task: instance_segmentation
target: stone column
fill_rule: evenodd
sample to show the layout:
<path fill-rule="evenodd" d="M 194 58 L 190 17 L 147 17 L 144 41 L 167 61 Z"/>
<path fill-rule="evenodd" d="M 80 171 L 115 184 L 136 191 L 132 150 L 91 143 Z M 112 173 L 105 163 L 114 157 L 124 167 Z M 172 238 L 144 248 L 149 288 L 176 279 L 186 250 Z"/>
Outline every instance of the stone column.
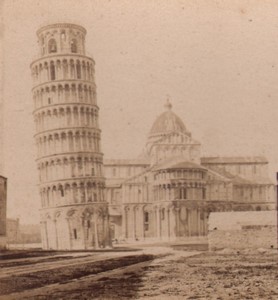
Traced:
<path fill-rule="evenodd" d="M 94 231 L 95 243 L 94 247 L 95 245 L 95 249 L 99 249 L 98 233 L 97 226 L 98 216 L 97 212 L 94 212 Z"/>
<path fill-rule="evenodd" d="M 193 236 L 196 236 L 198 233 L 198 224 L 197 213 L 197 209 L 194 205 L 193 212 L 193 228 L 194 228 L 193 232 Z"/>
<path fill-rule="evenodd" d="M 157 227 L 157 236 L 160 240 L 161 236 L 161 227 L 160 212 L 160 208 L 157 208 L 156 211 Z"/>
<path fill-rule="evenodd" d="M 190 237 L 192 235 L 191 231 L 192 233 L 191 218 L 191 210 L 188 206 L 187 211 L 187 217 L 188 231 L 188 236 Z"/>
<path fill-rule="evenodd" d="M 197 211 L 197 232 L 198 230 L 197 235 L 200 236 L 201 236 L 201 231 L 200 216 L 200 208 L 198 207 L 196 211 Z"/>
<path fill-rule="evenodd" d="M 71 251 L 72 247 L 72 235 L 70 222 L 70 218 L 68 218 L 70 217 L 66 218 L 68 225 L 68 233 L 69 241 L 68 239 L 69 243 L 69 248 Z"/>
<path fill-rule="evenodd" d="M 145 238 L 145 233 L 144 218 L 144 206 L 142 206 L 141 209 L 141 219 L 140 217 L 141 227 L 142 233 L 141 235 L 143 241 Z"/>
<path fill-rule="evenodd" d="M 42 223 L 42 230 L 43 238 L 42 236 L 43 245 L 43 249 L 44 249 L 48 250 L 49 248 L 48 233 L 47 226 L 47 222 L 45 221 L 43 222 Z"/>
<path fill-rule="evenodd" d="M 80 182 L 77 186 L 77 203 L 81 203 L 81 191 Z"/>
<path fill-rule="evenodd" d="M 133 207 L 133 213 L 134 217 L 133 220 L 133 224 L 131 224 L 133 229 L 133 239 L 135 242 L 136 238 L 136 207 Z"/>
<path fill-rule="evenodd" d="M 127 238 L 127 218 L 126 220 L 127 215 L 126 211 L 126 207 L 123 207 L 122 214 L 122 232 L 123 238 Z"/>
<path fill-rule="evenodd" d="M 109 216 L 110 215 L 106 214 L 103 216 L 104 228 L 104 247 L 111 247 L 111 243 L 110 242 L 111 238 L 110 237 L 109 220 Z"/>
<path fill-rule="evenodd" d="M 88 229 L 87 226 L 87 219 L 80 217 L 81 226 L 82 230 L 83 242 L 84 248 L 87 249 L 87 236 L 86 234 Z"/>
<path fill-rule="evenodd" d="M 88 203 L 88 187 L 86 183 L 84 183 L 85 198 L 85 203 Z"/>
<path fill-rule="evenodd" d="M 174 214 L 173 210 L 173 206 L 169 207 L 169 231 L 170 239 L 173 239 L 175 237 L 174 226 L 174 221 L 173 214 Z"/>
<path fill-rule="evenodd" d="M 166 224 L 167 228 L 167 234 L 169 240 L 170 238 L 170 219 L 169 212 L 170 214 L 169 209 L 170 208 L 166 208 L 166 222 L 167 226 Z"/>
<path fill-rule="evenodd" d="M 58 251 L 59 247 L 59 240 L 57 228 L 57 220 L 55 219 L 53 220 L 55 232 L 55 238 L 56 248 Z"/>
<path fill-rule="evenodd" d="M 173 207 L 174 216 L 174 220 L 175 224 L 173 224 L 174 228 L 176 229 L 175 236 L 176 237 L 180 236 L 179 235 L 179 222 L 180 214 L 179 216 L 180 208 L 176 207 L 178 208 Z"/>

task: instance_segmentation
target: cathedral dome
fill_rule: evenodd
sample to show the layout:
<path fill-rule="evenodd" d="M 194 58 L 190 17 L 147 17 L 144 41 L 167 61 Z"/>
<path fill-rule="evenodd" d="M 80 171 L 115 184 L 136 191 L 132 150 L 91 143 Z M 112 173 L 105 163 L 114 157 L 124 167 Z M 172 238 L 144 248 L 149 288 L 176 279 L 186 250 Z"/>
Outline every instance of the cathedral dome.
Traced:
<path fill-rule="evenodd" d="M 159 135 L 163 135 L 172 132 L 180 132 L 187 133 L 186 128 L 183 122 L 176 114 L 172 112 L 172 106 L 168 99 L 165 105 L 166 111 L 164 112 L 159 116 L 158 116 L 153 125 L 148 136 L 151 137 Z"/>

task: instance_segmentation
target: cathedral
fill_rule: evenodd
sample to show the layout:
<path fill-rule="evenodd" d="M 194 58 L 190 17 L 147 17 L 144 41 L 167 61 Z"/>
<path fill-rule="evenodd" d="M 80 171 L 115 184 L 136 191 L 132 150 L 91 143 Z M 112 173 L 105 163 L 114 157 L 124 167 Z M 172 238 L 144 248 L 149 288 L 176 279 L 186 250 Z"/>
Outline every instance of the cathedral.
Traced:
<path fill-rule="evenodd" d="M 193 138 L 183 122 L 172 110 L 172 105 L 168 101 L 165 106 L 165 110 L 155 121 L 150 131 L 142 154 L 137 158 L 129 160 L 104 160 L 104 168 L 106 180 L 106 198 L 109 203 L 110 226 L 113 239 L 120 241 L 157 241 L 180 240 L 184 238 L 206 236 L 208 231 L 207 221 L 210 212 L 267 210 L 274 209 L 275 190 L 274 185 L 268 177 L 268 161 L 263 157 L 201 157 L 200 143 Z"/>
<path fill-rule="evenodd" d="M 95 61 L 86 54 L 85 40 L 86 30 L 82 26 L 65 23 L 60 23 L 41 27 L 37 32 L 40 56 L 30 64 L 34 84 L 32 91 L 34 105 L 35 135 L 41 204 L 41 227 L 42 245 L 44 249 L 97 249 L 111 246 L 111 239 L 128 242 L 143 241 L 177 240 L 195 236 L 206 236 L 208 229 L 207 224 L 209 213 L 216 211 L 265 210 L 274 208 L 274 186 L 267 176 L 267 160 L 262 157 L 201 157 L 200 143 L 194 140 L 182 120 L 173 112 L 171 102 L 167 102 L 164 111 L 155 121 L 149 133 L 142 155 L 132 160 L 104 160 L 101 148 L 101 131 L 99 127 L 99 107 L 97 103 L 95 77 Z"/>

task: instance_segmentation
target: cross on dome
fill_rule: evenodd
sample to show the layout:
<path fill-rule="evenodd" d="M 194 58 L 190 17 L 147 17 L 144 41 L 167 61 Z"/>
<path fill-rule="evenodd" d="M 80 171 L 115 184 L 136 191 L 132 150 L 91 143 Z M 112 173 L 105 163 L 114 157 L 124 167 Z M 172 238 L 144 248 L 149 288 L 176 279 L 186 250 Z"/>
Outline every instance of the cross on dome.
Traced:
<path fill-rule="evenodd" d="M 172 104 L 170 102 L 169 97 L 168 97 L 164 106 L 166 109 L 167 110 L 171 110 L 172 108 Z"/>

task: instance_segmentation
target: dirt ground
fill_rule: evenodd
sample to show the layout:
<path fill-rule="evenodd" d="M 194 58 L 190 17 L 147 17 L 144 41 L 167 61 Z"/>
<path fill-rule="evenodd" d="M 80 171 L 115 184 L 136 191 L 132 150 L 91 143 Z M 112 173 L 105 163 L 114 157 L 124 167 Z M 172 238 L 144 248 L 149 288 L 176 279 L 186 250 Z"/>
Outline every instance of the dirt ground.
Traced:
<path fill-rule="evenodd" d="M 88 256 L 84 257 L 84 263 L 72 264 L 75 258 L 70 258 L 71 266 L 64 265 L 52 270 L 34 271 L 27 274 L 10 275 L 0 280 L 0 299 L 89 299 L 224 299 L 255 299 L 278 299 L 278 255 L 277 250 L 269 251 L 257 251 L 242 253 L 227 250 L 212 253 L 205 251 L 185 251 L 162 247 L 160 248 L 147 248 L 137 252 L 123 253 L 115 258 L 107 258 L 103 260 L 87 262 Z M 16 268 L 10 261 L 6 268 Z M 53 266 L 53 256 L 50 262 Z"/>
<path fill-rule="evenodd" d="M 172 259 L 155 264 L 146 269 L 143 275 L 144 279 L 141 287 L 138 292 L 138 296 L 143 299 L 149 299 L 153 297 L 161 300 L 163 295 L 167 299 L 241 299 L 278 299 L 278 253 L 267 254 L 265 253 L 242 254 L 230 253 L 232 254 L 218 253 L 210 253 L 206 252 L 195 256 L 185 257 L 180 257 L 176 256 Z"/>

